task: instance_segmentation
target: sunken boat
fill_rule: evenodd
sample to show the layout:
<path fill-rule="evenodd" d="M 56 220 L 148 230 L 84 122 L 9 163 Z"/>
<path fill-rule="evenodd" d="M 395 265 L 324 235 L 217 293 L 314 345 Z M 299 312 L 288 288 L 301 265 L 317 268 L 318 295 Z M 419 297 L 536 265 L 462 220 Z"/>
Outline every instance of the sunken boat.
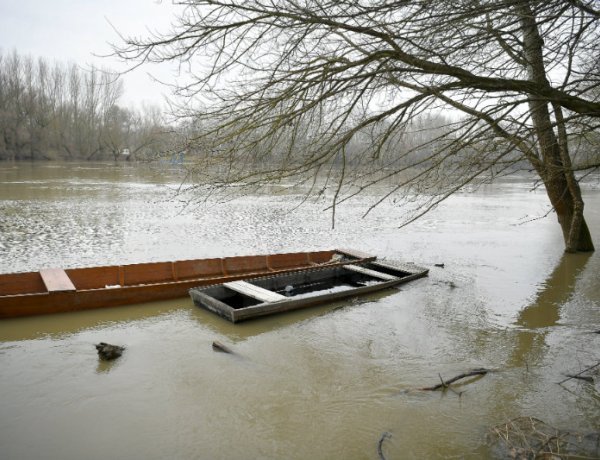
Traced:
<path fill-rule="evenodd" d="M 327 303 L 338 300 L 362 295 L 390 288 L 427 275 L 428 270 L 417 265 L 387 261 L 372 261 L 359 264 L 349 263 L 333 266 L 316 268 L 271 276 L 222 283 L 205 287 L 197 287 L 190 290 L 190 295 L 195 305 L 215 313 L 234 323 L 254 318 Z"/>
<path fill-rule="evenodd" d="M 351 250 L 325 250 L 319 251 L 187 260 L 65 269 L 59 268 L 44 269 L 33 272 L 12 273 L 0 274 L 0 319 L 24 316 L 38 315 L 118 306 L 186 297 L 190 288 L 238 280 L 251 277 L 285 273 L 317 267 L 334 266 L 350 263 L 361 264 L 377 257 Z"/>

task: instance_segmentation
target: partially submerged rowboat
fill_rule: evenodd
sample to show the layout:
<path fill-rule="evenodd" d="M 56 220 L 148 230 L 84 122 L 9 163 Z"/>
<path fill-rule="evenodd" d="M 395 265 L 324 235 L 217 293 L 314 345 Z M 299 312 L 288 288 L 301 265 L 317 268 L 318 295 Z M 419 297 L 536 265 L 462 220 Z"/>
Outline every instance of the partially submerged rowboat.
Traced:
<path fill-rule="evenodd" d="M 6 318 L 64 312 L 117 306 L 183 297 L 187 295 L 190 288 L 260 276 L 326 266 L 338 266 L 345 263 L 359 264 L 376 259 L 372 256 L 352 250 L 327 250 L 321 251 L 204 259 L 67 269 L 46 269 L 34 272 L 0 274 L 0 318 Z"/>
<path fill-rule="evenodd" d="M 427 275 L 428 270 L 413 264 L 403 264 L 392 262 L 371 261 L 359 264 L 347 263 L 340 265 L 300 271 L 240 281 L 227 282 L 212 286 L 190 289 L 190 295 L 196 305 L 213 312 L 234 323 L 253 318 L 326 303 L 345 298 L 357 296 L 389 288 Z"/>

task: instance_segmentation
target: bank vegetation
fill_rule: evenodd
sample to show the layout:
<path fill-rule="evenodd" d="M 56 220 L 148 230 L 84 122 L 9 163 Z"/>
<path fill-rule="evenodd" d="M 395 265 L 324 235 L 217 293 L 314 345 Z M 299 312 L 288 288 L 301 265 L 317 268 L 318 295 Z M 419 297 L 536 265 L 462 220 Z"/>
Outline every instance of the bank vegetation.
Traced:
<path fill-rule="evenodd" d="M 68 64 L 20 55 L 17 51 L 3 53 L 0 49 L 0 160 L 127 160 L 151 157 L 163 150 L 169 135 L 160 110 L 149 106 L 139 110 L 125 107 L 121 102 L 123 94 L 123 84 L 116 74 L 104 69 L 80 67 L 76 64 Z"/>

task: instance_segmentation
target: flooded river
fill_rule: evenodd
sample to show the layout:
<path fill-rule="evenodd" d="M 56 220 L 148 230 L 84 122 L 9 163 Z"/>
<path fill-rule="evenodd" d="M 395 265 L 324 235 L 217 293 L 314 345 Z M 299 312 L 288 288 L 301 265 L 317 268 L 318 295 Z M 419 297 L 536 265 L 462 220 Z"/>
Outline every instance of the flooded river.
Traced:
<path fill-rule="evenodd" d="M 343 302 L 234 325 L 194 306 L 189 298 L 104 310 L 0 321 L 0 459 L 26 459 L 377 459 L 381 434 L 391 433 L 380 448 L 387 459 L 492 458 L 485 441 L 488 428 L 519 416 L 536 417 L 556 427 L 585 433 L 600 430 L 600 376 L 594 384 L 573 380 L 557 386 L 566 373 L 576 373 L 600 360 L 600 302 L 600 189 L 597 179 L 585 186 L 586 215 L 599 251 L 591 255 L 563 255 L 562 237 L 554 215 L 538 219 L 549 211 L 544 190 L 531 190 L 530 180 L 514 178 L 455 196 L 411 226 L 397 229 L 402 210 L 386 202 L 364 219 L 359 218 L 375 197 L 367 195 L 338 209 L 335 229 L 323 202 L 309 202 L 295 210 L 302 194 L 276 193 L 190 207 L 172 197 L 181 177 L 177 171 L 159 172 L 142 167 L 89 164 L 8 164 L 0 164 L 0 272 L 28 271 L 46 267 L 72 267 L 347 247 L 430 267 L 429 277 L 359 300 Z M 480 366 L 496 371 L 446 392 L 427 392 L 415 390 Z M 100 363 L 93 345 L 101 341 L 127 346 L 124 355 L 112 364 Z M 211 344 L 215 339 L 236 350 L 236 356 L 212 352 Z"/>

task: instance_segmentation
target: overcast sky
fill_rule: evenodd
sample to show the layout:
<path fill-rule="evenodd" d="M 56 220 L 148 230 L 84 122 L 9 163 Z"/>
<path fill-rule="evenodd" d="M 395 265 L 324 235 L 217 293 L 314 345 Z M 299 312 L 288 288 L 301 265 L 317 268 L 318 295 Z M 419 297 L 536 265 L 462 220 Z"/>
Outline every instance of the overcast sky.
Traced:
<path fill-rule="evenodd" d="M 175 9 L 170 0 L 160 2 L 155 0 L 0 0 L 0 47 L 4 53 L 10 52 L 14 49 L 20 54 L 46 58 L 50 61 L 74 62 L 83 66 L 93 64 L 119 71 L 125 69 L 124 65 L 113 58 L 102 58 L 94 56 L 110 54 L 109 42 L 118 42 L 119 38 L 113 27 L 125 34 L 143 34 L 146 27 L 152 30 L 167 30 L 172 19 Z M 174 74 L 166 68 L 154 67 L 146 67 L 124 76 L 125 92 L 123 99 L 126 104 L 159 103 L 162 95 L 168 93 L 167 89 L 152 81 L 149 72 L 161 80 L 171 80 Z"/>

